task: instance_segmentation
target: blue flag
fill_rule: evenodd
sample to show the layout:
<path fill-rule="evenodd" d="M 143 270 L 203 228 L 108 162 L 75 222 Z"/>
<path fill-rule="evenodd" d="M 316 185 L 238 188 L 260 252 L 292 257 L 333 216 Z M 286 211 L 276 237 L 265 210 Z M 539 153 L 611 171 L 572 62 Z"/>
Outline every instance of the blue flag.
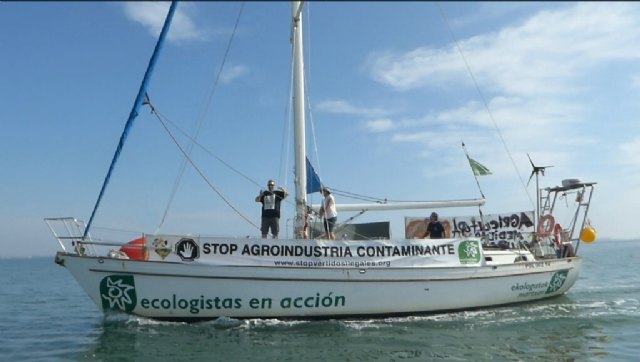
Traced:
<path fill-rule="evenodd" d="M 321 182 L 319 177 L 310 163 L 309 159 L 306 158 L 306 190 L 307 194 L 316 192 L 320 192 L 321 188 Z"/>

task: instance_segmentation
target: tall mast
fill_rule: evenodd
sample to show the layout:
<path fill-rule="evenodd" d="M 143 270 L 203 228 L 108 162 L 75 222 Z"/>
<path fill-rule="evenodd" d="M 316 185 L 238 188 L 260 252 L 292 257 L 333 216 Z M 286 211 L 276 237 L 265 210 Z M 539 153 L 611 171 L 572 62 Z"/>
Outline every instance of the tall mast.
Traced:
<path fill-rule="evenodd" d="M 306 165 L 305 160 L 306 156 L 305 131 L 304 68 L 302 34 L 302 2 L 298 1 L 293 1 L 291 6 L 292 12 L 292 30 L 291 39 L 294 62 L 293 87 L 294 139 L 295 171 L 294 169 L 295 185 L 296 217 L 294 228 L 294 238 L 302 238 L 306 219 L 307 204 L 306 193 Z"/>

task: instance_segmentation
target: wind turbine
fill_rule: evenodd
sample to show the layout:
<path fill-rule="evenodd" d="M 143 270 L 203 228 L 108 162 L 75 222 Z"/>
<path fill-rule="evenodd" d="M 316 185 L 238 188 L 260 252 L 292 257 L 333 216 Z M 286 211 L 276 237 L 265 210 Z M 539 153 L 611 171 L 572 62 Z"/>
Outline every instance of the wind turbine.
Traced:
<path fill-rule="evenodd" d="M 529 179 L 527 183 L 527 187 L 528 186 L 535 173 L 536 179 L 536 188 L 537 204 L 536 202 L 537 208 L 537 214 L 538 220 L 540 217 L 540 196 L 539 181 L 539 177 L 540 173 L 543 177 L 544 175 L 545 169 L 547 168 L 554 167 L 550 165 L 546 166 L 536 166 L 533 162 L 529 154 L 527 153 L 530 162 L 532 167 L 532 171 Z"/>

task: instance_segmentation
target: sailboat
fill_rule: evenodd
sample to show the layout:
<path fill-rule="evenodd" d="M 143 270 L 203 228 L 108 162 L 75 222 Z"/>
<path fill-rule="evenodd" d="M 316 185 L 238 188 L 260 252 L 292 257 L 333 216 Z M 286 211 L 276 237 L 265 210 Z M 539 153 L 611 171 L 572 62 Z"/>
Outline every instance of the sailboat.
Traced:
<path fill-rule="evenodd" d="M 335 318 L 410 315 L 482 308 L 533 301 L 562 295 L 572 287 L 578 278 L 582 260 L 577 254 L 580 242 L 593 242 L 596 231 L 589 225 L 588 214 L 595 183 L 574 179 L 564 180 L 562 186 L 539 188 L 539 177 L 545 168 L 535 168 L 538 208 L 522 218 L 534 220 L 526 227 L 532 237 L 514 244 L 490 242 L 486 237 L 493 223 L 481 216 L 471 221 L 480 225 L 481 234 L 449 233 L 445 239 L 425 239 L 409 233 L 398 240 L 379 235 L 368 238 L 330 240 L 314 237 L 306 238 L 309 212 L 318 206 L 308 204 L 306 191 L 307 177 L 304 118 L 304 73 L 302 43 L 302 3 L 294 2 L 291 10 L 294 81 L 293 107 L 294 111 L 295 189 L 296 220 L 292 239 L 233 238 L 184 235 L 145 234 L 135 240 L 116 243 L 92 239 L 90 229 L 95 210 L 88 223 L 73 217 L 51 218 L 44 219 L 62 249 L 56 253 L 55 262 L 67 269 L 97 306 L 106 313 L 119 312 L 160 320 L 189 321 L 209 320 L 221 317 L 242 318 Z M 127 131 L 144 101 L 150 74 L 170 25 L 176 6 L 175 1 L 171 6 L 112 164 L 96 204 L 97 209 Z M 432 209 L 481 206 L 486 202 L 483 197 L 478 199 L 415 203 L 362 205 L 337 205 L 342 209 Z M 559 196 L 576 195 L 576 211 L 567 228 L 561 227 L 553 215 Z"/>

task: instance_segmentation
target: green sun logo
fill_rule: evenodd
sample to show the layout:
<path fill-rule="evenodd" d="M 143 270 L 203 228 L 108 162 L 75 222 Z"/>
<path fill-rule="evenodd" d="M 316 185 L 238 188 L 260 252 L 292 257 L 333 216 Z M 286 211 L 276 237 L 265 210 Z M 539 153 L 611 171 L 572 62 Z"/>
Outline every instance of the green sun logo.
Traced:
<path fill-rule="evenodd" d="M 100 292 L 103 310 L 114 310 L 127 312 L 131 312 L 135 308 L 137 301 L 134 279 L 132 275 L 113 275 L 103 278 L 100 284 Z"/>
<path fill-rule="evenodd" d="M 558 291 L 564 284 L 567 278 L 569 270 L 562 270 L 557 272 L 552 276 L 552 277 L 548 287 L 545 293 L 546 294 L 552 293 Z"/>
<path fill-rule="evenodd" d="M 481 258 L 481 251 L 479 243 L 477 240 L 465 240 L 460 243 L 458 249 L 459 260 L 461 264 L 476 264 L 480 262 Z"/>

